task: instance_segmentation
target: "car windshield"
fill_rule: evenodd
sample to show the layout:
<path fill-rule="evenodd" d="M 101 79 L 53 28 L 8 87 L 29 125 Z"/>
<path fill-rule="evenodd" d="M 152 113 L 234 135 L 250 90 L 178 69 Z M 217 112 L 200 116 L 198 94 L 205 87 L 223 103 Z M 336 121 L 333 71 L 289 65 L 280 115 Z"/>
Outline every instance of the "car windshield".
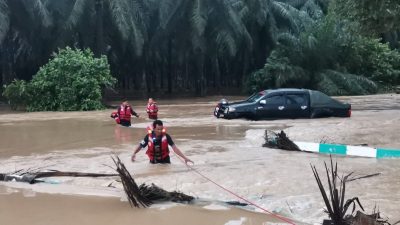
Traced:
<path fill-rule="evenodd" d="M 255 102 L 257 101 L 264 96 L 265 96 L 266 92 L 264 91 L 259 91 L 261 92 L 257 92 L 251 95 L 246 101 L 251 102 Z"/>

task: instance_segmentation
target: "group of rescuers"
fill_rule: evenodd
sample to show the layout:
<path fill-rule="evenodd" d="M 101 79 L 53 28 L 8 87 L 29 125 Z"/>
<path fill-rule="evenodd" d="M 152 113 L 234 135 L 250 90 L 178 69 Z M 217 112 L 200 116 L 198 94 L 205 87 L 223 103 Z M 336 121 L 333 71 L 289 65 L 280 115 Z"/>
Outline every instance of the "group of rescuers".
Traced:
<path fill-rule="evenodd" d="M 146 155 L 148 155 L 150 163 L 155 164 L 160 163 L 164 164 L 169 162 L 170 164 L 169 145 L 177 155 L 181 157 L 186 164 L 191 163 L 193 164 L 193 161 L 186 157 L 175 144 L 172 139 L 170 135 L 166 133 L 166 130 L 161 120 L 158 120 L 158 108 L 157 103 L 152 99 L 154 98 L 149 98 L 146 110 L 149 119 L 154 120 L 151 125 L 147 126 L 147 134 L 135 149 L 131 157 L 132 163 L 136 158 L 136 154 L 143 148 L 147 147 Z M 118 107 L 117 112 L 112 112 L 111 117 L 115 119 L 116 123 L 127 127 L 131 126 L 131 119 L 132 115 L 138 118 L 139 116 L 132 108 L 126 100 Z"/>

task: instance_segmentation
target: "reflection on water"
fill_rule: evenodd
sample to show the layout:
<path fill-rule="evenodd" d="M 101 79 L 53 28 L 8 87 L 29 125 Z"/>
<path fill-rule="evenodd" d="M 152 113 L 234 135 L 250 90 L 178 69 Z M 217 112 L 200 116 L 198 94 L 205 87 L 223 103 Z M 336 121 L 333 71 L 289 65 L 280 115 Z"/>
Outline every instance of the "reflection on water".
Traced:
<path fill-rule="evenodd" d="M 312 120 L 287 120 L 265 121 L 230 120 L 217 119 L 212 116 L 212 109 L 219 98 L 213 99 L 194 99 L 165 103 L 158 101 L 160 108 L 160 116 L 178 147 L 195 162 L 194 168 L 209 178 L 236 193 L 270 210 L 294 219 L 312 224 L 321 222 L 326 216 L 323 212 L 323 203 L 310 168 L 310 162 L 323 174 L 323 163 L 329 161 L 329 156 L 323 155 L 281 151 L 261 147 L 265 129 L 278 130 L 284 129 L 291 139 L 302 141 L 318 141 L 327 136 L 334 142 L 351 144 L 367 143 L 371 146 L 389 146 L 400 148 L 400 140 L 396 125 L 400 119 L 400 112 L 387 110 L 385 112 L 355 111 L 352 118 L 332 118 Z M 120 127 L 109 117 L 111 110 L 90 112 L 56 112 L 0 114 L 0 173 L 24 169 L 53 169 L 67 171 L 106 173 L 113 173 L 111 156 L 116 153 L 123 161 L 138 183 L 155 184 L 167 190 L 178 190 L 205 200 L 218 201 L 239 200 L 202 177 L 190 171 L 175 155 L 171 156 L 172 165 L 150 165 L 144 149 L 138 154 L 135 162 L 129 162 L 133 150 L 146 134 L 146 128 L 152 121 L 142 117 L 134 118 L 132 127 Z M 344 174 L 354 172 L 358 175 L 382 173 L 378 176 L 349 183 L 346 196 L 349 198 L 358 196 L 369 214 L 376 204 L 381 211 L 393 221 L 399 220 L 400 184 L 400 164 L 397 159 L 378 159 L 347 157 L 333 157 L 338 161 L 339 171 Z M 57 185 L 42 184 L 38 185 L 31 185 L 11 183 L 0 185 L 7 195 L 7 202 L 11 202 L 12 211 L 7 207 L 7 215 L 2 214 L 7 206 L 0 204 L 0 217 L 10 219 L 13 210 L 17 212 L 18 204 L 23 204 L 25 199 L 10 194 L 20 188 L 27 190 L 30 196 L 37 192 L 122 197 L 122 187 L 117 178 L 60 178 L 61 184 Z M 143 116 L 146 102 L 133 102 L 133 106 L 138 113 Z M 117 213 L 110 208 L 119 204 L 126 205 L 118 201 L 103 209 L 100 214 L 112 217 L 109 211 Z M 240 221 L 242 211 L 230 211 L 230 220 Z M 196 218 L 205 213 L 185 208 L 185 212 Z M 95 213 L 86 217 L 98 224 L 111 224 L 97 219 Z M 243 224 L 262 224 L 262 220 L 252 223 L 250 218 L 259 218 L 258 214 L 253 217 L 246 214 L 249 218 Z M 227 220 L 217 223 L 212 223 L 215 218 L 199 220 L 207 224 L 226 224 Z M 43 197 L 50 208 L 54 204 L 49 197 Z M 65 206 L 62 211 L 73 211 L 74 207 Z M 150 220 L 143 219 L 143 224 L 153 224 Z M 258 211 L 253 206 L 247 209 Z M 363 101 L 358 96 L 355 101 Z M 88 208 L 94 206 L 88 203 Z M 70 201 L 66 198 L 62 201 Z"/>

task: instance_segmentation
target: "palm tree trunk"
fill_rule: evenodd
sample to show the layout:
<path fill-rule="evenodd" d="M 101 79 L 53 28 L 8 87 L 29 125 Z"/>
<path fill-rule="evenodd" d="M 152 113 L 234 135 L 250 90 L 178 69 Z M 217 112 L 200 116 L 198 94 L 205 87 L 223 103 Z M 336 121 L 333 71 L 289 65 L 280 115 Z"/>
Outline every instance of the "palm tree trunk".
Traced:
<path fill-rule="evenodd" d="M 103 21 L 104 9 L 104 5 L 103 0 L 95 0 L 96 21 L 96 28 L 95 45 L 96 43 L 94 54 L 95 52 L 95 56 L 98 57 L 102 54 L 104 49 L 103 30 Z"/>
<path fill-rule="evenodd" d="M 167 79 L 168 93 L 171 94 L 172 92 L 172 41 L 173 40 L 169 39 L 168 44 L 168 64 L 167 75 Z"/>
<path fill-rule="evenodd" d="M 205 87 L 204 68 L 204 54 L 201 50 L 197 50 L 195 54 L 196 68 L 196 75 L 197 73 L 196 82 L 196 93 L 194 93 L 198 96 L 204 96 L 205 94 Z"/>
<path fill-rule="evenodd" d="M 216 56 L 214 61 L 215 73 L 214 87 L 218 89 L 219 91 L 221 87 L 221 75 L 220 71 L 219 64 L 218 56 Z"/>
<path fill-rule="evenodd" d="M 1 75 L 2 73 L 1 80 L 1 85 L 3 85 L 11 83 L 14 78 L 15 80 L 15 73 L 13 70 L 13 45 L 9 45 L 7 43 L 9 39 L 7 37 L 3 44 L 9 47 L 3 47 L 3 50 L 1 56 Z"/>

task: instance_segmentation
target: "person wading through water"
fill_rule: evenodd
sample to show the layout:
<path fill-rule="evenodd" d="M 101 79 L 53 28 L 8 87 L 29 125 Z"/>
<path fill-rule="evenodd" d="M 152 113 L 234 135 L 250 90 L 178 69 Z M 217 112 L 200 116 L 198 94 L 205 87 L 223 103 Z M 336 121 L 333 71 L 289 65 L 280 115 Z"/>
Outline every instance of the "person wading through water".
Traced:
<path fill-rule="evenodd" d="M 148 114 L 148 118 L 150 119 L 157 120 L 158 118 L 158 107 L 156 103 L 153 99 L 154 98 L 149 98 L 148 101 L 147 108 L 146 106 L 146 111 Z"/>
<path fill-rule="evenodd" d="M 161 120 L 155 120 L 152 125 L 152 128 L 148 128 L 148 134 L 144 138 L 139 144 L 135 150 L 131 158 L 132 161 L 135 161 L 136 155 L 142 148 L 148 147 L 146 153 L 148 156 L 151 164 L 160 163 L 170 163 L 169 149 L 168 144 L 172 147 L 173 151 L 184 160 L 187 165 L 188 162 L 195 163 L 185 156 L 174 143 L 171 137 L 166 133 L 165 129 Z"/>
<path fill-rule="evenodd" d="M 139 116 L 132 108 L 129 104 L 128 101 L 125 101 L 118 107 L 117 112 L 117 113 L 119 120 L 120 125 L 125 126 L 131 126 L 131 119 L 132 115 L 136 116 L 138 118 Z"/>

